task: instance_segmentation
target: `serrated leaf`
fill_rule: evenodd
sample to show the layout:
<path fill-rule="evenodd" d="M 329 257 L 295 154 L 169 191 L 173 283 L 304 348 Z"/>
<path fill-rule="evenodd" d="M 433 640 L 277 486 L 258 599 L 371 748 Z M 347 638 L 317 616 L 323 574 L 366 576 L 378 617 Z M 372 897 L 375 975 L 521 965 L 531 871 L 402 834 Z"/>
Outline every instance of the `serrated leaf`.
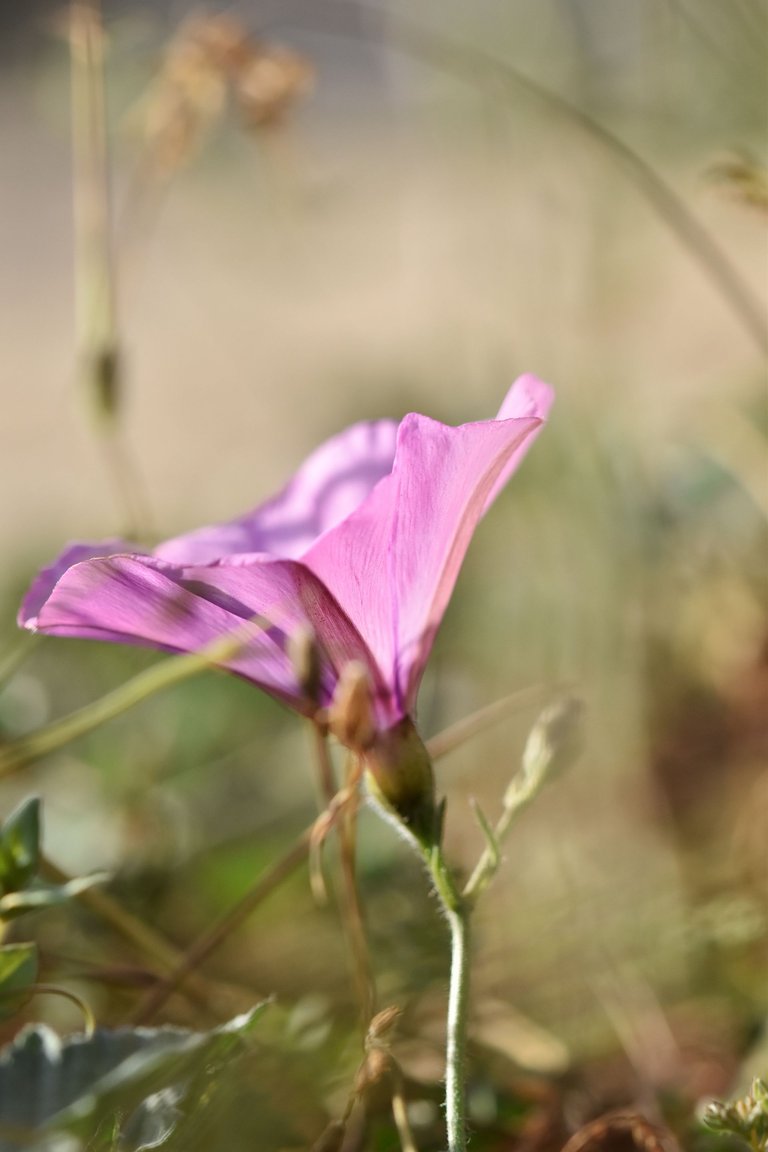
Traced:
<path fill-rule="evenodd" d="M 0 919 L 8 920 L 28 912 L 63 904 L 94 885 L 107 882 L 110 875 L 102 872 L 75 878 L 62 885 L 53 885 L 39 880 L 21 891 L 10 892 L 0 898 Z"/>
<path fill-rule="evenodd" d="M 36 982 L 38 969 L 37 945 L 28 943 L 0 947 L 0 1020 L 12 1016 L 18 1009 L 22 999 L 32 985 Z"/>
<path fill-rule="evenodd" d="M 16 1152 L 26 1146 L 2 1132 L 23 1131 L 38 1134 L 65 1130 L 88 1140 L 96 1128 L 118 1114 L 128 1118 L 121 1130 L 120 1152 L 135 1152 L 169 1136 L 176 1121 L 174 1110 L 193 1078 L 210 1074 L 242 1051 L 243 1041 L 267 1006 L 267 1001 L 217 1029 L 202 1033 L 172 1028 L 98 1029 L 90 1036 L 77 1035 L 62 1040 L 46 1026 L 24 1027 L 12 1045 L 0 1052 L 0 1152 Z"/>
<path fill-rule="evenodd" d="M 0 829 L 0 890 L 4 893 L 14 892 L 26 886 L 36 876 L 39 866 L 40 822 L 40 797 L 28 797 L 9 816 Z"/>

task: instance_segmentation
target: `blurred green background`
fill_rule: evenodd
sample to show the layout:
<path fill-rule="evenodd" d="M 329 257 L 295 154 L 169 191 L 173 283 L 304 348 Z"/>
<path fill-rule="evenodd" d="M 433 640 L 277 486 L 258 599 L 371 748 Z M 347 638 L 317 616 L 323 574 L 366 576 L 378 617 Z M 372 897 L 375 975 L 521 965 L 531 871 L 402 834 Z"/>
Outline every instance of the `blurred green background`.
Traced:
<path fill-rule="evenodd" d="M 678 0 L 356 5 L 237 3 L 225 13 L 257 58 L 283 69 L 284 105 L 260 73 L 239 89 L 228 55 L 201 48 L 183 79 L 184 51 L 222 25 L 191 24 L 186 4 L 105 4 L 106 74 L 117 330 L 123 369 L 119 438 L 156 537 L 239 514 L 277 489 L 316 443 L 355 419 L 420 411 L 452 423 L 492 416 L 515 375 L 532 370 L 557 388 L 552 423 L 476 535 L 421 692 L 420 723 L 426 736 L 516 688 L 543 686 L 507 718 L 438 763 L 452 859 L 469 870 L 483 845 L 468 801 L 495 815 L 538 707 L 558 683 L 571 683 L 587 705 L 588 744 L 579 764 L 528 812 L 478 913 L 474 983 L 477 1148 L 559 1148 L 566 1132 L 602 1109 L 656 1099 L 683 1132 L 698 1097 L 728 1093 L 750 1069 L 768 1007 L 764 975 L 768 949 L 768 483 L 766 394 L 768 10 L 759 0 Z M 301 723 L 244 683 L 211 674 L 163 694 L 2 783 L 3 812 L 32 790 L 44 796 L 47 854 L 68 872 L 113 869 L 110 892 L 183 948 L 234 902 L 316 814 L 310 741 Z M 113 455 L 76 368 L 69 55 L 60 7 L 41 3 L 3 16 L 1 104 L 3 273 L 0 277 L 0 549 L 0 658 L 16 651 L 15 609 L 29 578 L 69 540 L 109 537 L 127 526 Z M 304 869 L 283 885 L 205 965 L 214 1002 L 173 996 L 160 1018 L 203 1026 L 273 991 L 278 997 L 269 1040 L 244 1082 L 260 1084 L 253 1120 L 263 1149 L 307 1148 L 342 1107 L 358 1059 L 353 988 L 337 911 L 314 904 Z M 406 1009 L 394 1049 L 409 1078 L 419 1147 L 436 1148 L 447 939 L 416 863 L 370 812 L 359 821 L 360 881 L 382 1000 Z M 159 658 L 147 652 L 46 639 L 0 685 L 0 738 L 8 741 L 90 701 Z M 127 1018 L 147 961 L 86 912 L 70 907 L 13 929 L 41 940 L 47 976 L 81 991 L 105 1023 Z M 33 1001 L 26 1014 L 69 1030 L 80 1020 L 64 1001 Z M 397 1148 L 384 1122 L 354 1147 Z M 556 1118 L 526 1145 L 519 1133 L 550 1112 Z"/>

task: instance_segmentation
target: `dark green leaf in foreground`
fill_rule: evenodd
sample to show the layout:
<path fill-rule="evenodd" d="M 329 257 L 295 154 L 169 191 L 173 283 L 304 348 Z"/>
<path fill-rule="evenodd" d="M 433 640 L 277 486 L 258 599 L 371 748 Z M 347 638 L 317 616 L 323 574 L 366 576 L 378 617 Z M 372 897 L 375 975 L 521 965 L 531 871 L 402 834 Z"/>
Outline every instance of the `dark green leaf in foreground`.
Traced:
<path fill-rule="evenodd" d="M 40 797 L 31 797 L 24 800 L 10 815 L 0 829 L 0 890 L 4 894 L 15 892 L 24 887 L 36 876 L 39 866 L 40 822 Z"/>
<path fill-rule="evenodd" d="M 24 996 L 37 979 L 38 961 L 36 944 L 17 944 L 0 947 L 0 1019 L 13 1015 L 17 1011 Z"/>
<path fill-rule="evenodd" d="M 26 1027 L 0 1055 L 0 1152 L 47 1148 L 48 1137 L 64 1131 L 91 1144 L 95 1134 L 115 1130 L 118 1121 L 120 1134 L 109 1142 L 121 1152 L 138 1152 L 143 1148 L 165 1146 L 179 1119 L 188 1114 L 201 1097 L 205 1085 L 220 1075 L 225 1065 L 245 1050 L 245 1039 L 266 1006 L 266 1002 L 210 1032 L 193 1032 L 174 1028 L 97 1030 L 89 1037 L 78 1035 L 62 1040 L 47 1026 Z"/>
<path fill-rule="evenodd" d="M 0 828 L 0 919 L 7 920 L 23 914 L 60 904 L 76 896 L 94 884 L 104 882 L 108 877 L 103 873 L 77 878 L 60 885 L 47 883 L 39 878 L 41 819 L 40 801 L 38 797 L 31 797 L 24 800 L 11 814 Z"/>

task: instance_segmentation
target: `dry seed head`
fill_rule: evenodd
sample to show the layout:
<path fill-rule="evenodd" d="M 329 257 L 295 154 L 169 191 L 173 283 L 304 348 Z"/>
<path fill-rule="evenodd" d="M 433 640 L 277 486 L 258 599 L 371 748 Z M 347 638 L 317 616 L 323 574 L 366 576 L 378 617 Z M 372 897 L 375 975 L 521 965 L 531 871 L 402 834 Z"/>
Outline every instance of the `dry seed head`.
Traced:
<path fill-rule="evenodd" d="M 184 23 L 169 45 L 160 71 L 133 117 L 145 139 L 151 167 L 158 176 L 167 178 L 195 152 L 207 131 L 224 111 L 228 92 L 232 94 L 249 126 L 260 127 L 277 124 L 312 86 L 314 74 L 311 64 L 302 56 L 282 47 L 266 44 L 253 38 L 242 24 L 228 16 L 192 18 Z"/>
<path fill-rule="evenodd" d="M 280 122 L 300 98 L 310 91 L 314 80 L 314 72 L 308 61 L 294 52 L 277 46 L 259 45 L 240 70 L 236 82 L 236 91 L 238 102 L 248 124 L 255 127 L 269 126 Z"/>
<path fill-rule="evenodd" d="M 402 1012 L 401 1008 L 396 1005 L 390 1005 L 375 1015 L 371 1021 L 366 1035 L 365 1044 L 367 1049 L 382 1045 L 388 1041 Z"/>

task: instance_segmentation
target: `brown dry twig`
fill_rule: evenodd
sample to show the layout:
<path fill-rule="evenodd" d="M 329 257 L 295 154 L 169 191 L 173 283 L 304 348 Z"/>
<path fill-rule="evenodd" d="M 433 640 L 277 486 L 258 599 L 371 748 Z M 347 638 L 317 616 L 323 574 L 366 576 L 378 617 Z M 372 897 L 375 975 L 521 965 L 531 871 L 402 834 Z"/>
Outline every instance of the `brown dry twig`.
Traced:
<path fill-rule="evenodd" d="M 590 1122 L 569 1139 L 560 1152 L 607 1152 L 613 1146 L 610 1142 L 614 1136 L 629 1136 L 637 1152 L 681 1152 L 680 1146 L 671 1132 L 651 1123 L 640 1114 L 630 1110 L 618 1110 L 607 1114 Z"/>

